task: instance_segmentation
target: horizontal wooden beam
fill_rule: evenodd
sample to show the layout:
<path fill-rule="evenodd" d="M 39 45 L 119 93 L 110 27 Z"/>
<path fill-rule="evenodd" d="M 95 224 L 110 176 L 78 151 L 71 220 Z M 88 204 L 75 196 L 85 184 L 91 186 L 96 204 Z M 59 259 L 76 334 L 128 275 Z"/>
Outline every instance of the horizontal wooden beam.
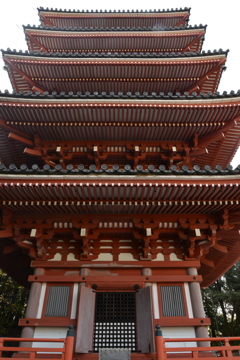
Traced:
<path fill-rule="evenodd" d="M 31 139 L 31 136 L 10 126 L 6 124 L 6 121 L 2 119 L 0 119 L 0 127 L 1 127 L 10 132 L 14 132 L 12 133 L 17 134 L 22 137 Z"/>
<path fill-rule="evenodd" d="M 76 261 L 72 262 L 66 261 L 52 261 L 48 262 L 44 261 L 34 260 L 31 263 L 31 267 L 36 268 L 34 267 L 49 268 L 72 268 L 76 269 L 85 268 L 103 268 L 107 269 L 116 268 L 123 268 L 127 269 L 136 268 L 146 268 L 144 267 L 151 268 L 190 268 L 194 267 L 196 268 L 200 268 L 200 261 L 196 260 L 180 261 L 155 261 L 157 262 L 149 261 L 135 261 L 113 262 L 101 261 L 97 262 L 81 261 Z"/>
<path fill-rule="evenodd" d="M 160 325 L 161 327 L 176 326 L 181 326 L 179 327 L 186 326 L 207 326 L 211 325 L 211 320 L 208 318 L 196 318 L 178 317 L 162 317 L 159 319 L 155 319 L 155 325 L 161 324 Z"/>
<path fill-rule="evenodd" d="M 42 157 L 42 152 L 39 150 L 32 149 L 26 148 L 24 150 L 25 155 L 26 154 L 35 156 Z"/>
<path fill-rule="evenodd" d="M 11 229 L 6 229 L 4 230 L 0 230 L 0 238 L 13 237 L 14 235 L 13 230 Z"/>
<path fill-rule="evenodd" d="M 112 276 L 108 275 L 104 276 L 81 276 L 77 275 L 67 276 L 42 275 L 40 276 L 30 275 L 28 279 L 31 282 L 52 282 L 61 283 L 65 282 L 70 283 L 78 283 L 82 282 L 89 283 L 94 283 L 103 282 L 107 282 L 105 283 L 111 282 L 115 284 L 119 282 L 131 283 L 135 284 L 139 282 L 151 282 L 155 283 L 157 282 L 161 283 L 178 282 L 182 283 L 185 282 L 202 282 L 202 276 L 198 275 L 168 275 L 146 276 Z"/>
<path fill-rule="evenodd" d="M 233 119 L 229 121 L 221 128 L 213 132 L 199 138 L 198 145 L 200 147 L 206 147 L 210 144 L 214 142 L 218 141 L 224 138 L 225 136 L 224 132 L 226 132 L 230 129 L 237 125 L 237 123 L 239 119 L 239 117 L 235 118 L 237 119 Z"/>
<path fill-rule="evenodd" d="M 35 319 L 37 318 L 25 318 L 19 319 L 19 321 L 18 325 L 21 326 L 49 326 L 51 322 L 51 326 L 62 327 L 67 327 L 70 325 L 76 326 L 76 319 L 62 318 L 52 318 L 52 316 L 50 321 L 49 322 L 49 318 Z"/>
<path fill-rule="evenodd" d="M 155 319 L 155 325 L 159 324 L 163 327 L 168 326 L 199 326 L 201 325 L 206 326 L 211 325 L 211 322 L 209 318 L 202 318 L 172 317 L 168 317 L 166 318 L 162 317 L 159 319 Z M 19 319 L 19 321 L 18 325 L 21 326 L 49 326 L 49 319 L 47 318 L 35 319 L 37 318 L 22 318 L 24 319 Z M 75 319 L 63 318 L 58 317 L 54 318 L 51 318 L 51 326 L 62 327 L 66 327 L 70 325 L 76 326 L 77 320 Z"/>
<path fill-rule="evenodd" d="M 34 146 L 34 142 L 28 139 L 26 139 L 26 138 L 15 134 L 11 132 L 10 132 L 8 136 L 9 139 L 12 139 L 28 145 L 30 146 Z"/>

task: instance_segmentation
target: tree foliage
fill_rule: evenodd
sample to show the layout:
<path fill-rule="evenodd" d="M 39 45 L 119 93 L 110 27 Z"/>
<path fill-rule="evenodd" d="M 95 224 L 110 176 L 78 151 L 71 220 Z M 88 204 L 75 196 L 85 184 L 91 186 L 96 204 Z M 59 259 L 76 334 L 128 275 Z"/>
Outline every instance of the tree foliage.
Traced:
<path fill-rule="evenodd" d="M 28 290 L 19 285 L 14 281 L 5 273 L 0 269 L 0 337 L 19 337 L 21 333 L 21 329 L 18 325 L 18 319 L 24 316 L 27 303 L 28 294 Z"/>
<path fill-rule="evenodd" d="M 240 336 L 240 262 L 238 262 L 223 276 L 210 286 L 202 291 L 205 310 L 206 316 L 210 318 L 212 324 L 210 328 L 210 336 L 214 337 L 217 336 Z"/>

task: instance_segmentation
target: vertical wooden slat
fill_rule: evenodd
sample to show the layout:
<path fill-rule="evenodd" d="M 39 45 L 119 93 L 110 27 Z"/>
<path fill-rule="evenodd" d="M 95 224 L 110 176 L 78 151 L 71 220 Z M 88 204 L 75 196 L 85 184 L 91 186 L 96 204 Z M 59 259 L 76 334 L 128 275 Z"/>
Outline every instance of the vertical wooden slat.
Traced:
<path fill-rule="evenodd" d="M 45 316 L 56 317 L 64 317 L 68 316 L 68 308 L 70 292 L 70 286 L 50 286 L 49 288 L 47 304 L 45 315 Z"/>
<path fill-rule="evenodd" d="M 183 297 L 182 288 L 181 286 L 160 286 L 161 297 L 162 301 L 162 310 L 163 316 L 171 317 L 174 316 L 185 316 L 185 310 Z"/>
<path fill-rule="evenodd" d="M 87 288 L 83 286 L 80 286 L 79 305 L 78 310 L 78 314 L 76 334 L 76 340 L 75 351 L 78 353 L 87 353 L 93 350 L 93 336 L 94 328 L 95 306 L 95 300 L 96 296 L 95 292 L 91 289 Z"/>
<path fill-rule="evenodd" d="M 152 288 L 153 287 L 149 286 L 139 290 L 136 294 L 136 314 L 137 336 L 137 348 L 139 352 L 146 353 L 153 352 L 155 351 L 154 330 L 153 302 L 152 295 Z"/>

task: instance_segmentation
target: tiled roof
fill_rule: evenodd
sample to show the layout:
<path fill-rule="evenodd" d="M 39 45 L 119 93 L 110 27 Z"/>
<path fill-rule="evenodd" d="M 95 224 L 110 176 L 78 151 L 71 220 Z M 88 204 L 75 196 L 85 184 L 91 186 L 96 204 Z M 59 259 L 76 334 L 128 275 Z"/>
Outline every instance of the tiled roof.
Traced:
<path fill-rule="evenodd" d="M 7 54 L 24 56 L 28 56 L 49 57 L 53 57 L 76 58 L 85 58 L 83 57 L 90 58 L 88 57 L 95 58 L 182 58 L 197 57 L 201 56 L 201 57 L 217 55 L 223 55 L 227 56 L 229 50 L 225 50 L 221 49 L 217 50 L 215 48 L 212 52 L 211 50 L 199 52 L 187 52 L 183 53 L 177 52 L 166 52 L 168 53 L 156 52 L 151 53 L 149 52 L 139 52 L 141 53 L 133 52 L 126 52 L 128 53 L 120 52 L 79 52 L 81 53 L 75 52 L 76 53 L 57 52 L 55 53 L 51 52 L 48 54 L 44 52 L 25 51 L 13 49 L 7 48 L 7 50 L 2 50 L 3 55 Z"/>
<path fill-rule="evenodd" d="M 25 164 L 23 164 L 18 167 L 14 164 L 10 164 L 7 168 L 4 164 L 0 164 L 0 174 L 20 174 L 55 175 L 61 175 L 65 174 L 72 175 L 86 175 L 90 174 L 101 175 L 129 175 L 158 175 L 167 176 L 171 175 L 178 176 L 184 175 L 193 176 L 199 175 L 203 176 L 210 175 L 214 176 L 231 175 L 240 175 L 240 164 L 234 169 L 230 164 L 224 169 L 219 165 L 212 169 L 211 166 L 207 165 L 202 169 L 198 165 L 194 165 L 193 169 L 190 171 L 187 165 L 183 165 L 179 171 L 176 165 L 172 165 L 168 171 L 164 165 L 160 165 L 158 168 L 148 164 L 148 169 L 143 169 L 142 165 L 137 166 L 136 170 L 132 169 L 130 165 L 125 165 L 124 169 L 119 169 L 119 166 L 116 164 L 110 167 L 105 164 L 102 165 L 100 170 L 97 170 L 95 164 L 91 164 L 88 168 L 81 164 L 79 164 L 75 169 L 72 164 L 67 165 L 66 169 L 62 169 L 62 167 L 59 163 L 52 168 L 47 164 L 40 168 L 37 164 L 33 164 L 30 168 Z"/>
<path fill-rule="evenodd" d="M 125 93 L 120 92 L 116 93 L 112 92 L 109 93 L 105 92 L 96 92 L 92 93 L 88 92 L 80 92 L 75 93 L 71 91 L 67 92 L 62 91 L 59 93 L 55 91 L 53 92 L 47 92 L 47 91 L 42 94 L 39 92 L 35 92 L 29 91 L 27 94 L 23 91 L 19 92 L 15 91 L 10 92 L 6 90 L 2 92 L 0 91 L 0 97 L 17 98 L 57 99 L 103 99 L 142 99 L 175 100 L 184 100 L 209 99 L 213 99 L 232 98 L 240 96 L 240 90 L 236 91 L 236 92 L 232 90 L 231 92 L 224 91 L 221 93 L 217 92 L 213 95 L 210 91 L 208 94 L 202 93 L 198 94 L 195 92 L 190 93 L 186 92 L 183 94 L 178 93 L 174 94 L 170 92 L 166 93 L 162 92 L 158 93 L 152 92 L 151 93 L 145 92 L 142 93 L 138 92 L 133 93 L 129 92 Z"/>
<path fill-rule="evenodd" d="M 56 27 L 58 26 L 51 27 L 48 25 L 41 25 L 37 26 L 28 24 L 29 25 L 23 25 L 23 29 L 43 30 L 64 31 L 78 31 L 91 32 L 96 31 L 100 32 L 105 31 L 117 31 L 115 32 L 124 31 L 155 31 L 159 30 L 170 31 L 185 30 L 189 30 L 206 29 L 208 25 L 194 25 L 174 27 L 159 26 L 149 27 L 115 27 L 105 27 L 107 28 L 99 27 L 65 27 Z"/>
<path fill-rule="evenodd" d="M 190 13 L 191 8 L 186 8 L 188 7 L 183 8 L 179 8 L 173 9 L 174 8 L 168 9 L 161 9 L 163 10 L 158 9 L 150 10 L 152 9 L 146 10 L 120 10 L 73 10 L 69 9 L 47 8 L 39 7 L 37 12 L 62 12 L 67 13 L 65 12 L 72 13 L 131 13 L 167 13 L 171 12 L 172 13 L 177 12 L 181 12 L 186 11 Z"/>

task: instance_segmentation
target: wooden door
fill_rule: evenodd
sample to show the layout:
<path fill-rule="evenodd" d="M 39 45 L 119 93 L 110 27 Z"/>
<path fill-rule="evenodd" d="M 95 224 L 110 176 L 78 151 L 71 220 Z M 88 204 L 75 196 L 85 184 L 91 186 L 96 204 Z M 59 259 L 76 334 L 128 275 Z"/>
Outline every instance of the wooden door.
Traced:
<path fill-rule="evenodd" d="M 137 348 L 139 352 L 144 353 L 155 352 L 154 329 L 153 301 L 152 296 L 152 287 L 148 286 L 139 290 L 136 294 L 136 309 L 137 343 Z"/>
<path fill-rule="evenodd" d="M 78 353 L 87 353 L 93 351 L 93 338 L 94 328 L 95 306 L 95 300 L 96 296 L 95 292 L 91 289 L 80 285 L 80 292 L 79 301 L 78 314 L 76 334 L 76 340 L 75 351 Z"/>

